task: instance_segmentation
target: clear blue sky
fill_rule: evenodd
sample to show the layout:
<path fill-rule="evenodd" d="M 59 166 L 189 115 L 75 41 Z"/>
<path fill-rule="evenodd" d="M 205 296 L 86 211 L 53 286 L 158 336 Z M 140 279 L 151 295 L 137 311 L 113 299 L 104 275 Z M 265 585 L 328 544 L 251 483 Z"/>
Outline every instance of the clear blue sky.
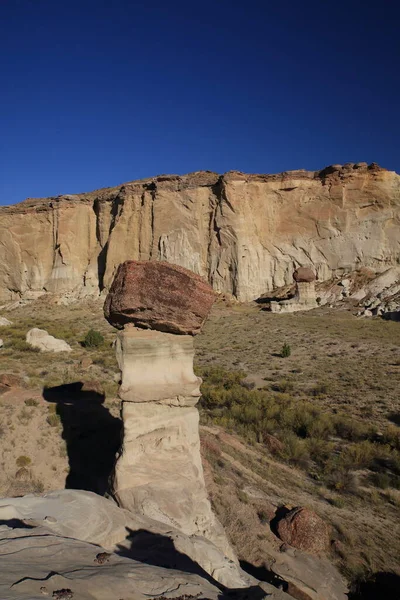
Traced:
<path fill-rule="evenodd" d="M 182 173 L 204 169 L 222 172 L 233 169 L 251 172 L 276 172 L 297 168 L 318 169 L 330 164 L 351 161 L 374 161 L 400 173 L 400 3 L 395 0 L 351 0 L 330 2 L 323 0 L 146 0 L 0 0 L 0 204 L 12 204 L 25 198 L 81 192 L 163 173 Z"/>

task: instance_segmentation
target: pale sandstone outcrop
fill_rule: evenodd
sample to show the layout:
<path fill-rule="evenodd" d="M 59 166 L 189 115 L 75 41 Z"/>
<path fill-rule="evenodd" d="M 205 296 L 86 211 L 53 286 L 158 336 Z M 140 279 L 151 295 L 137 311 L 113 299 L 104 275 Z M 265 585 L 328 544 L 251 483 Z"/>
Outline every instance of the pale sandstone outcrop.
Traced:
<path fill-rule="evenodd" d="M 123 331 L 118 334 L 116 342 L 116 355 L 122 378 L 118 396 L 123 400 L 134 402 L 165 402 L 171 405 L 195 405 L 200 398 L 200 386 L 201 380 L 193 373 L 193 362 L 194 354 L 193 337 L 176 335 L 149 330 L 140 329 L 128 324 Z"/>
<path fill-rule="evenodd" d="M 32 347 L 37 348 L 41 351 L 46 352 L 70 352 L 73 350 L 65 340 L 58 339 L 50 335 L 47 331 L 37 328 L 33 328 L 27 332 L 26 337 L 26 342 L 32 346 Z"/>
<path fill-rule="evenodd" d="M 0 302 L 9 302 L 20 297 L 34 297 L 46 291 L 74 298 L 97 294 L 110 286 L 118 265 L 126 259 L 163 260 L 186 267 L 207 278 L 215 290 L 232 294 L 242 301 L 252 300 L 267 292 L 291 282 L 294 269 L 298 266 L 310 265 L 322 281 L 364 265 L 380 272 L 399 262 L 400 176 L 373 165 L 360 164 L 329 167 L 321 171 L 294 171 L 273 175 L 248 175 L 233 171 L 221 176 L 215 173 L 201 172 L 183 176 L 162 176 L 84 194 L 26 201 L 18 205 L 0 208 Z"/>

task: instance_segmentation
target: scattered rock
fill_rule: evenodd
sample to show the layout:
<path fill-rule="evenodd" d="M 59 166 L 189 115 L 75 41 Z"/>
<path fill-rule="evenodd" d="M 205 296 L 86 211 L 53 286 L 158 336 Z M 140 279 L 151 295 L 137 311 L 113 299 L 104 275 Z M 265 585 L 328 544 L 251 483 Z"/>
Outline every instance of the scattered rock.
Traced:
<path fill-rule="evenodd" d="M 87 380 L 82 382 L 82 385 L 80 391 L 95 395 L 98 397 L 100 396 L 105 397 L 105 393 L 104 388 L 97 380 Z"/>
<path fill-rule="evenodd" d="M 85 370 L 89 368 L 93 363 L 92 359 L 89 357 L 84 357 L 80 362 L 80 367 Z"/>
<path fill-rule="evenodd" d="M 215 295 L 210 285 L 198 275 L 182 267 L 164 262 L 132 261 L 126 261 L 120 265 L 105 302 L 104 313 L 107 320 L 115 327 L 121 329 L 126 323 L 133 323 L 136 327 L 148 328 L 170 333 L 195 335 L 200 332 L 203 323 L 210 311 L 215 299 Z"/>
<path fill-rule="evenodd" d="M 276 437 L 273 435 L 269 434 L 265 434 L 263 437 L 263 442 L 271 453 L 274 454 L 283 452 L 285 447 L 283 443 Z"/>
<path fill-rule="evenodd" d="M 72 600 L 74 594 L 70 588 L 63 588 L 59 590 L 55 590 L 52 595 L 52 597 L 56 600 Z"/>
<path fill-rule="evenodd" d="M 32 346 L 32 347 L 37 348 L 44 352 L 70 352 L 73 350 L 65 340 L 58 339 L 53 336 L 49 335 L 47 331 L 38 328 L 34 328 L 27 332 L 26 338 L 26 342 Z"/>
<path fill-rule="evenodd" d="M 3 339 L 0 338 L 0 347 L 1 349 L 4 345 Z"/>
<path fill-rule="evenodd" d="M 4 386 L 8 388 L 23 387 L 24 382 L 23 378 L 17 375 L 12 374 L 8 373 L 3 373 L 1 374 L 0 375 L 0 386 Z"/>
<path fill-rule="evenodd" d="M 11 321 L 4 317 L 0 317 L 0 327 L 3 326 L 11 326 L 13 323 Z"/>
<path fill-rule="evenodd" d="M 18 481 L 25 482 L 29 482 L 31 479 L 31 472 L 25 467 L 20 467 L 15 474 L 15 479 Z"/>
<path fill-rule="evenodd" d="M 308 508 L 300 507 L 296 507 L 288 512 L 277 524 L 277 531 L 280 539 L 284 542 L 307 552 L 315 553 L 324 552 L 329 547 L 330 539 L 328 525 L 318 515 Z"/>
<path fill-rule="evenodd" d="M 110 559 L 111 554 L 106 552 L 102 552 L 97 554 L 95 560 L 94 558 L 94 562 L 101 565 L 105 563 L 105 562 L 109 562 L 109 557 Z"/>

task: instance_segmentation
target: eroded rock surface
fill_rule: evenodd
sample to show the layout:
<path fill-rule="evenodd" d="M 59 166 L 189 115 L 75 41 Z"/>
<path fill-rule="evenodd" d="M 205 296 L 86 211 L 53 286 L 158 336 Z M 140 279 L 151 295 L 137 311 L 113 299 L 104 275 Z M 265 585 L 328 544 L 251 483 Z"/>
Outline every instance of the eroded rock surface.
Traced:
<path fill-rule="evenodd" d="M 0 208 L 0 304 L 23 298 L 35 298 L 47 291 L 72 299 L 97 294 L 110 286 L 119 264 L 126 260 L 162 260 L 185 267 L 204 277 L 216 291 L 235 295 L 241 301 L 252 300 L 267 292 L 292 282 L 295 267 L 309 265 L 322 281 L 364 265 L 380 272 L 399 263 L 400 176 L 374 165 L 358 163 L 334 166 L 318 171 L 293 171 L 272 175 L 252 175 L 236 172 L 220 175 L 208 172 L 198 172 L 183 176 L 161 176 L 88 193 L 42 199 L 31 199 L 14 206 Z"/>
<path fill-rule="evenodd" d="M 116 344 L 116 354 L 121 373 L 121 384 L 118 394 L 122 400 L 139 403 L 144 402 L 161 402 L 172 405 L 195 405 L 199 399 L 201 379 L 194 374 L 193 367 L 194 350 L 193 338 L 189 336 L 175 335 L 156 331 L 139 329 L 129 325 L 118 334 Z"/>
<path fill-rule="evenodd" d="M 198 275 L 181 267 L 160 262 L 127 261 L 120 265 L 105 302 L 104 311 L 106 318 L 114 327 L 121 328 L 127 323 L 132 323 L 137 326 L 170 333 L 196 335 L 200 330 L 202 325 L 209 313 L 215 298 L 212 288 Z"/>

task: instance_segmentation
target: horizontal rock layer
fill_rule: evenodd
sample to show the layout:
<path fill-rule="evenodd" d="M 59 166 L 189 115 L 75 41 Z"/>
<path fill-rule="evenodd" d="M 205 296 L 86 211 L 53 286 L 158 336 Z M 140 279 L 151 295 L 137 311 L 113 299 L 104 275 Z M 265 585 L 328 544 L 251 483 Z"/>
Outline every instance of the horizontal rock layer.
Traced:
<path fill-rule="evenodd" d="M 0 301 L 7 302 L 20 297 L 33 298 L 47 291 L 75 298 L 97 294 L 110 286 L 119 264 L 126 260 L 164 260 L 187 268 L 207 278 L 215 290 L 232 294 L 242 301 L 251 300 L 272 289 L 292 282 L 293 271 L 299 266 L 312 267 L 320 281 L 363 265 L 381 271 L 399 262 L 400 253 L 400 176 L 373 165 L 358 163 L 331 167 L 318 171 L 293 171 L 275 175 L 248 175 L 233 171 L 221 176 L 210 172 L 199 172 L 184 176 L 162 176 L 84 194 L 43 199 L 29 199 L 18 205 L 0 208 Z"/>

